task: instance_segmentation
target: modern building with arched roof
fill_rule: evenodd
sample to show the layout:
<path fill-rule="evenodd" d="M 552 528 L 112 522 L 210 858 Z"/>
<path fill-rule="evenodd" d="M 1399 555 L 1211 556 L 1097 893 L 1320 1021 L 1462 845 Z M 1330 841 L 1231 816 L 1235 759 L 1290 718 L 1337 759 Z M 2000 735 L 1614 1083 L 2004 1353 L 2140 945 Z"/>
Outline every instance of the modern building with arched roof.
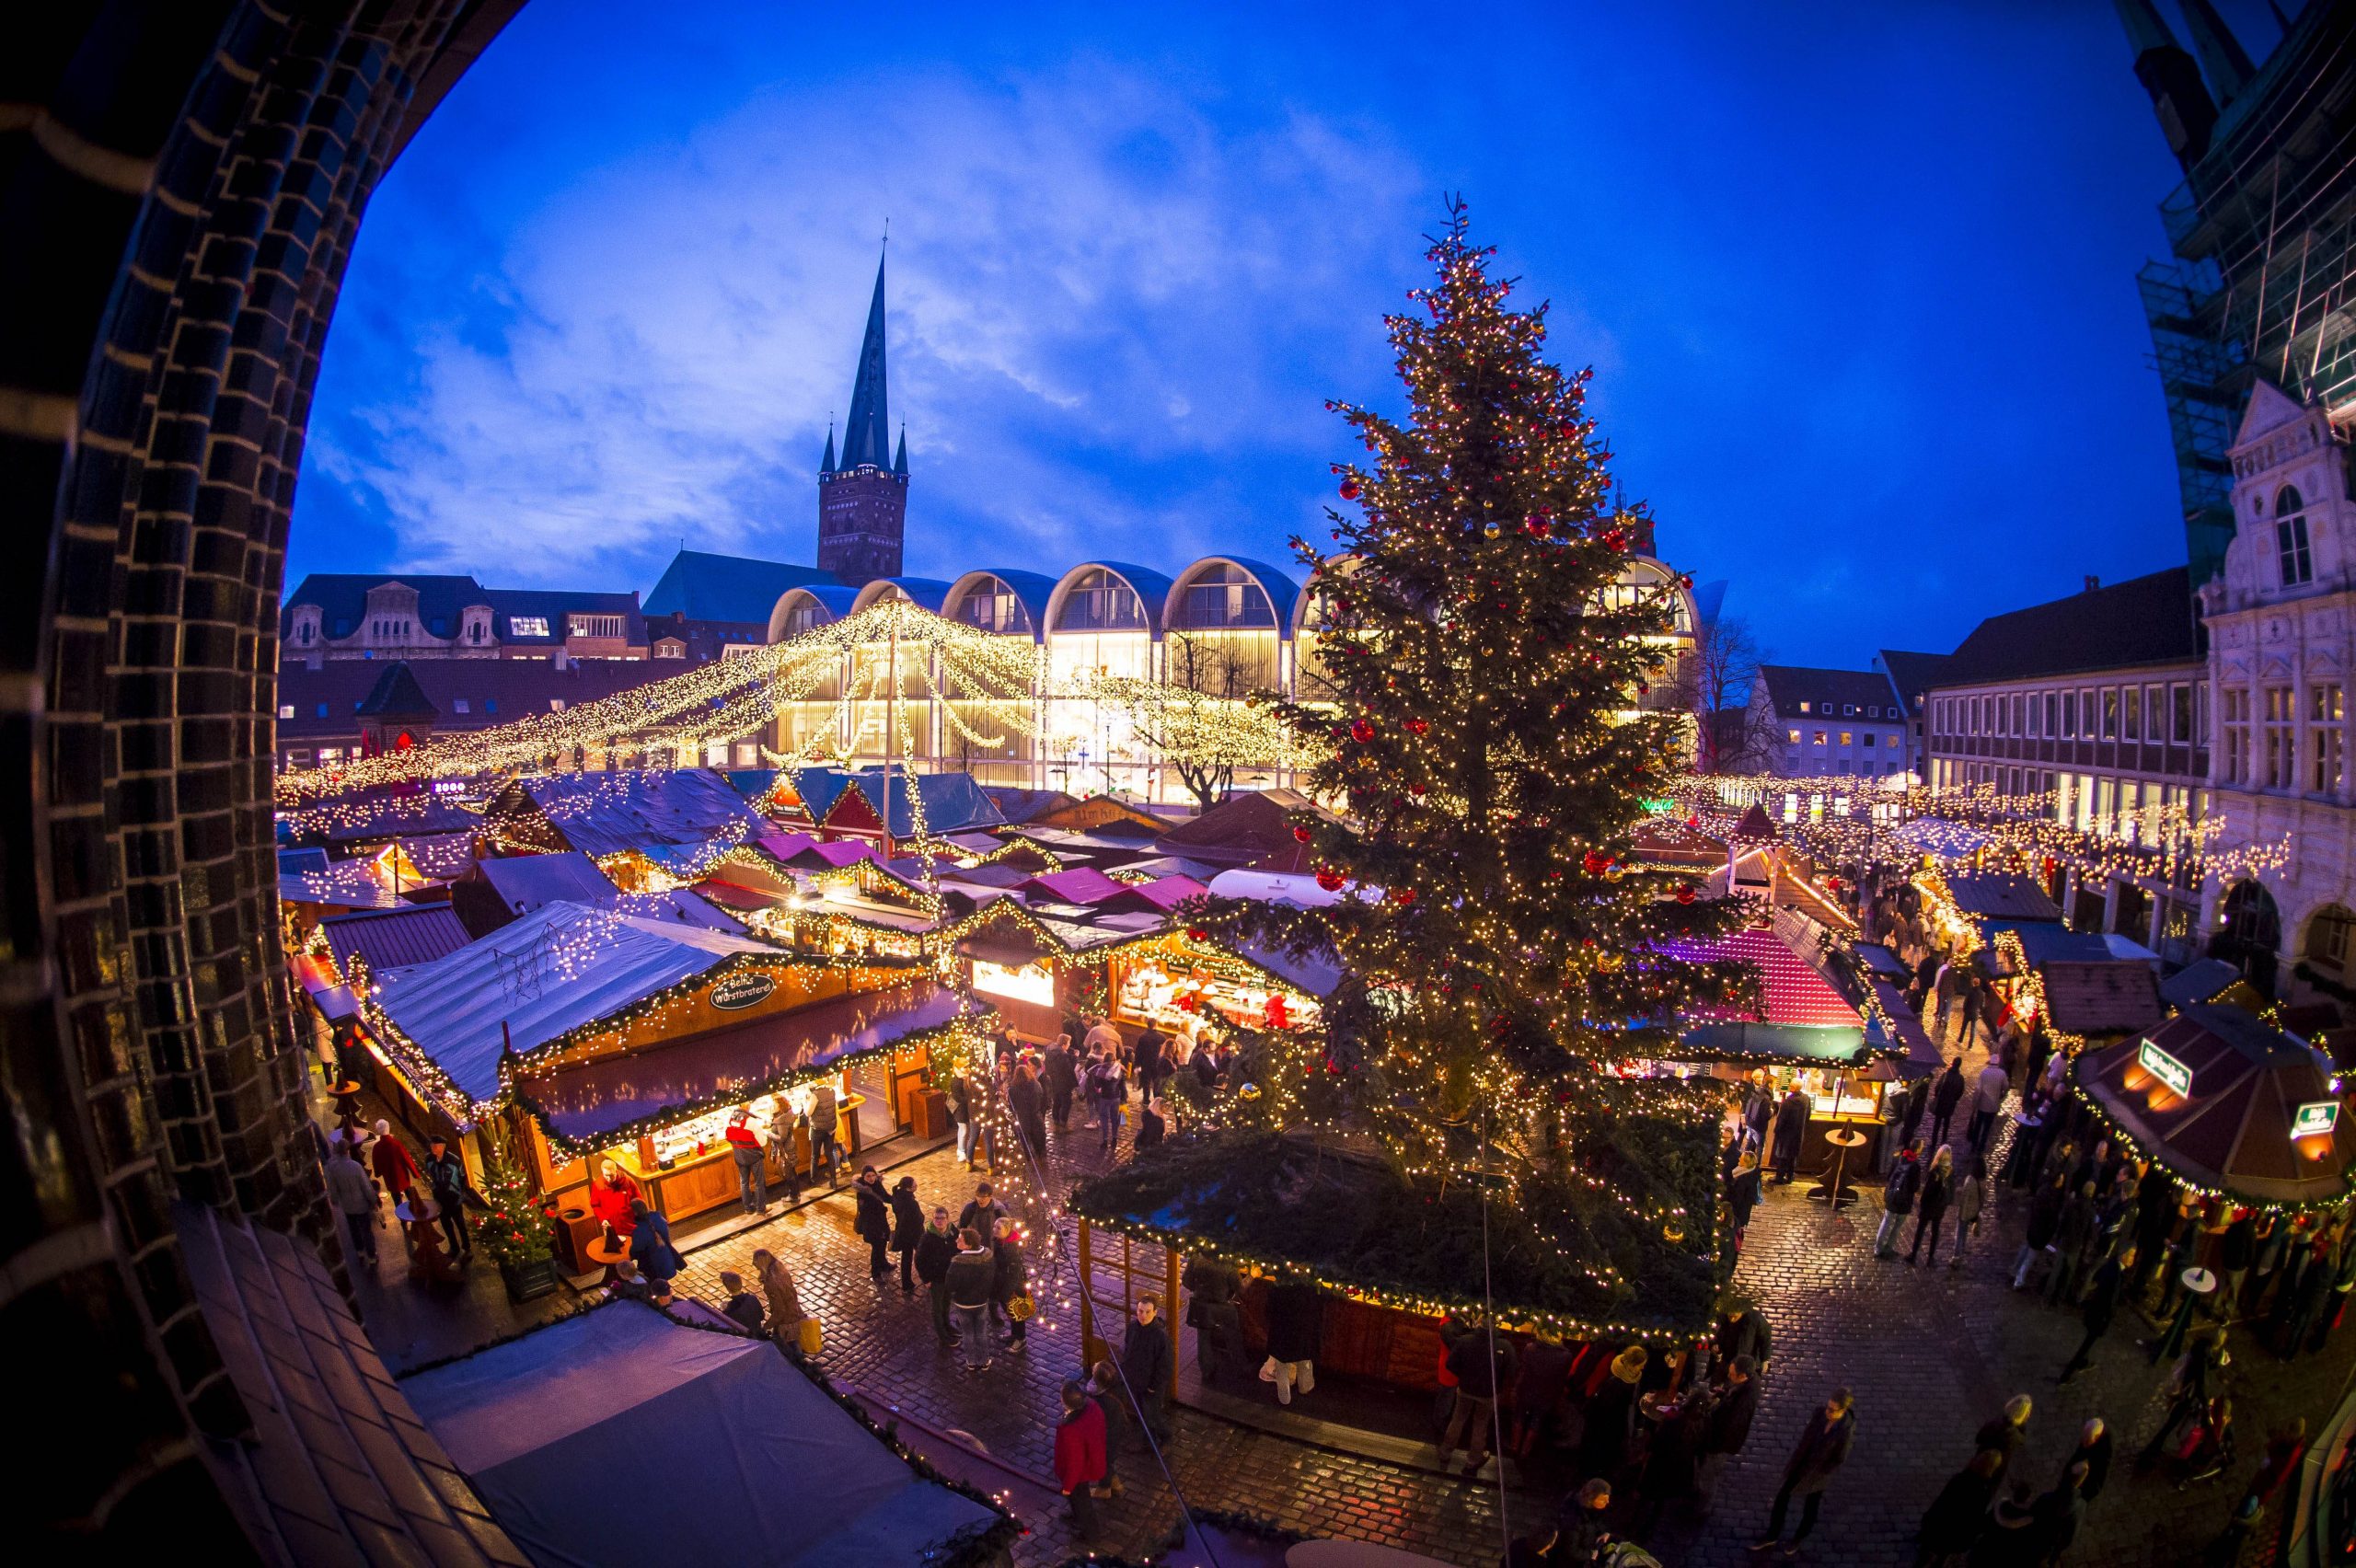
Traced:
<path fill-rule="evenodd" d="M 1215 696 L 1239 698 L 1255 690 L 1289 690 L 1292 675 L 1291 646 L 1296 613 L 1303 595 L 1294 578 L 1255 559 L 1214 555 L 1193 563 L 1179 574 L 1165 603 L 1163 666 L 1166 679 Z"/>
<path fill-rule="evenodd" d="M 1004 635 L 1022 635 L 1044 642 L 1049 605 L 1058 581 L 1043 573 L 1010 569 L 987 569 L 965 572 L 952 584 L 941 613 L 948 619 L 985 631 Z"/>
<path fill-rule="evenodd" d="M 952 584 L 944 581 L 909 577 L 874 579 L 860 587 L 853 601 L 852 614 L 888 599 L 904 600 L 934 614 L 940 614 Z"/>

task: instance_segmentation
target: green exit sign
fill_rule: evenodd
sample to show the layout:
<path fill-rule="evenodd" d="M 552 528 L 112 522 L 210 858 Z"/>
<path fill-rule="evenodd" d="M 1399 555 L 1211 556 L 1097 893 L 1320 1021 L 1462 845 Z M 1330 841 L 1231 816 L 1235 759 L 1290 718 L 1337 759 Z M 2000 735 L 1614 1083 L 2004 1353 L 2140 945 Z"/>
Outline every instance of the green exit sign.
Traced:
<path fill-rule="evenodd" d="M 2191 1069 L 2146 1038 L 2140 1043 L 2138 1060 L 2140 1065 L 2155 1077 L 2178 1097 L 2189 1098 L 2193 1077 Z"/>
<path fill-rule="evenodd" d="M 2331 1134 L 2335 1128 L 2339 1108 L 2338 1101 L 2323 1101 L 2300 1104 L 2295 1108 L 2292 1127 L 2292 1137 L 2296 1138 Z"/>

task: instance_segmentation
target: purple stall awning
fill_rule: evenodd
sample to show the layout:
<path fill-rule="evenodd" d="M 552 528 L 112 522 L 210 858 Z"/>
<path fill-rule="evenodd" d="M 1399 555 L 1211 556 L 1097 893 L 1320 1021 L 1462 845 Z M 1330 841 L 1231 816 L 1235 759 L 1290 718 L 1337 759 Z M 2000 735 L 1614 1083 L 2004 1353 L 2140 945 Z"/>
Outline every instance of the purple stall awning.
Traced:
<path fill-rule="evenodd" d="M 990 1011 L 986 1006 L 928 978 L 814 1004 L 657 1048 L 555 1069 L 515 1085 L 551 1133 L 578 1144 L 608 1137 L 627 1128 L 635 1133 L 724 1103 L 753 1099 L 791 1078 L 854 1055 L 877 1050 Z"/>

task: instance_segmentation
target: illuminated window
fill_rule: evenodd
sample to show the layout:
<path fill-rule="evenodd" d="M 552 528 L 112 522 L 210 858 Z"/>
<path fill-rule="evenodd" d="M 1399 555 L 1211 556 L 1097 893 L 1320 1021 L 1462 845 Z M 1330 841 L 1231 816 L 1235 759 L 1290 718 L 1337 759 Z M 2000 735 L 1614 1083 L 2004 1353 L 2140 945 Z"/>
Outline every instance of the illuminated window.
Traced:
<path fill-rule="evenodd" d="M 2344 778 L 2343 695 L 2339 684 L 2319 684 L 2309 687 L 2311 790 L 2317 794 L 2336 794 Z"/>
<path fill-rule="evenodd" d="M 515 637 L 531 637 L 545 638 L 549 635 L 549 624 L 547 617 L 536 616 L 510 616 L 509 620 L 510 635 Z"/>
<path fill-rule="evenodd" d="M 2265 785 L 2272 790 L 2295 788 L 2294 732 L 2292 726 L 2295 710 L 2292 687 L 2271 686 L 2265 689 Z"/>
<path fill-rule="evenodd" d="M 470 712 L 470 699 L 462 698 L 454 698 L 454 710 L 459 714 L 467 714 Z"/>
<path fill-rule="evenodd" d="M 283 721 L 292 721 L 295 715 L 295 710 L 294 705 L 281 705 L 278 711 L 278 718 Z"/>
<path fill-rule="evenodd" d="M 1797 746 L 1801 742 L 1801 732 L 1796 729 L 1790 729 L 1787 732 L 1787 744 Z"/>

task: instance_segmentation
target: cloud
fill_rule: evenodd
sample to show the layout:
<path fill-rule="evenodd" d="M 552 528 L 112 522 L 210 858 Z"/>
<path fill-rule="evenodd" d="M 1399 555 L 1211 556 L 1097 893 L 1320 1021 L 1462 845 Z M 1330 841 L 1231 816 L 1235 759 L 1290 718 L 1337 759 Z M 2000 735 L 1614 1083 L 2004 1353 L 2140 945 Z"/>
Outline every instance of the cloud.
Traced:
<path fill-rule="evenodd" d="M 912 471 L 910 570 L 942 574 L 979 562 L 1055 571 L 1088 554 L 1173 564 L 1214 547 L 1273 553 L 1305 513 L 1337 430 L 1322 399 L 1380 381 L 1388 357 L 1376 312 L 1413 281 L 1418 259 L 1401 245 L 1429 195 L 1409 161 L 1380 134 L 1278 107 L 1241 123 L 1170 80 L 1085 60 L 1045 75 L 990 79 L 907 69 L 751 100 L 691 135 L 579 176 L 475 255 L 456 257 L 411 272 L 385 363 L 313 437 L 314 473 L 391 523 L 402 567 L 471 571 L 499 583 L 649 582 L 676 544 L 806 560 L 814 546 L 814 477 L 828 412 L 846 406 L 883 224 L 890 220 L 891 413 L 907 428 Z"/>

